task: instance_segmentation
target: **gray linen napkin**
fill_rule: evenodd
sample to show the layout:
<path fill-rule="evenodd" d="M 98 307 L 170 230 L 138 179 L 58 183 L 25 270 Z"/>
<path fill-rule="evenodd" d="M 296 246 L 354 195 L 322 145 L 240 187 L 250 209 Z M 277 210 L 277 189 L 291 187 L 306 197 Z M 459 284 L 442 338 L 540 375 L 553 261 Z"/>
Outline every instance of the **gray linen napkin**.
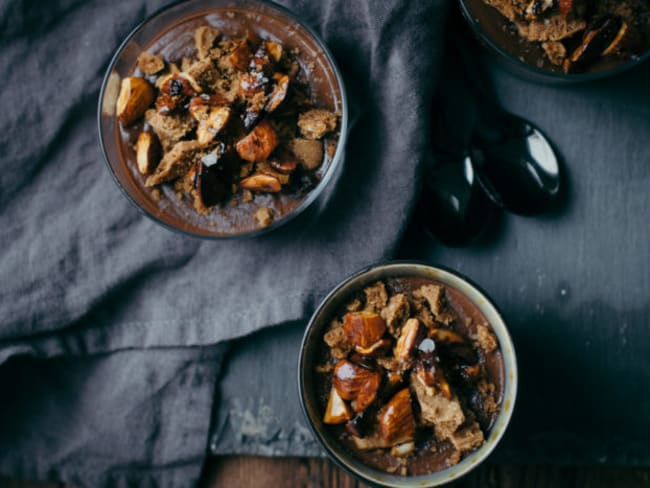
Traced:
<path fill-rule="evenodd" d="M 19 0 L 0 5 L 2 94 L 3 108 L 0 127 L 0 363 L 20 373 L 2 376 L 1 390 L 13 392 L 14 404 L 2 403 L 0 415 L 11 428 L 0 429 L 0 473 L 9 475 L 68 480 L 83 485 L 135 483 L 136 478 L 168 486 L 190 484 L 198 475 L 210 420 L 205 409 L 168 407 L 181 396 L 212 394 L 221 351 L 209 346 L 282 322 L 304 319 L 327 290 L 357 268 L 393 256 L 417 196 L 417 182 L 426 143 L 427 113 L 437 74 L 445 0 L 421 2 L 364 0 L 290 1 L 284 2 L 321 33 L 342 66 L 354 111 L 344 168 L 336 186 L 329 189 L 305 217 L 266 237 L 238 242 L 208 242 L 169 232 L 144 217 L 123 198 L 101 161 L 95 127 L 95 112 L 100 82 L 110 56 L 129 30 L 165 1 L 64 1 L 41 3 Z M 209 357 L 214 374 L 156 396 L 150 377 L 166 375 L 171 386 L 185 368 L 201 368 Z M 171 425 L 188 426 L 196 434 L 188 437 L 169 435 L 157 444 L 157 433 Z M 151 420 L 143 423 L 124 420 L 124 412 L 140 412 Z M 123 447 L 138 444 L 131 457 Z M 51 368 L 54 379 L 40 375 Z M 19 356 L 57 359 L 10 359 Z M 46 388 L 51 380 L 62 388 Z"/>

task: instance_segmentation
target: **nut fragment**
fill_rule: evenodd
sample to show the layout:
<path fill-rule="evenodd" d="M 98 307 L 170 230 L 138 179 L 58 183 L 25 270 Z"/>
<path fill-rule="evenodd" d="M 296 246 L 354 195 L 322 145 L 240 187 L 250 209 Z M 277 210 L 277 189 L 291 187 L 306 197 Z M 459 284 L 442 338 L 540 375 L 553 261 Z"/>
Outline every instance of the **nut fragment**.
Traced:
<path fill-rule="evenodd" d="M 344 400 L 355 400 L 354 409 L 357 413 L 364 411 L 376 398 L 381 379 L 379 373 L 370 370 L 347 360 L 340 360 L 335 367 L 333 377 L 333 384 L 336 390 Z"/>
<path fill-rule="evenodd" d="M 162 149 L 159 140 L 152 132 L 146 131 L 139 134 L 136 144 L 136 160 L 138 168 L 141 174 L 149 174 L 154 170 L 160 161 L 162 154 Z"/>
<path fill-rule="evenodd" d="M 346 336 L 349 342 L 354 345 L 363 348 L 368 348 L 374 344 L 382 338 L 386 330 L 386 324 L 379 314 L 372 312 L 350 312 L 345 315 L 343 325 Z"/>
<path fill-rule="evenodd" d="M 197 139 L 200 144 L 207 144 L 214 140 L 215 136 L 225 127 L 229 120 L 231 113 L 231 109 L 227 107 L 216 107 L 209 110 L 205 119 L 201 120 L 197 129 Z"/>
<path fill-rule="evenodd" d="M 427 332 L 417 318 L 411 318 L 407 320 L 402 329 L 394 352 L 395 358 L 399 361 L 406 362 L 413 358 L 413 353 L 415 349 L 425 336 Z"/>
<path fill-rule="evenodd" d="M 128 126 L 144 115 L 145 112 L 154 99 L 154 91 L 152 85 L 142 78 L 136 77 L 127 77 L 122 80 L 120 92 L 116 104 L 116 115 L 123 125 Z"/>
<path fill-rule="evenodd" d="M 241 71 L 245 71 L 248 67 L 254 52 L 257 41 L 255 34 L 248 33 L 246 37 L 240 42 L 230 55 L 230 62 L 235 68 Z"/>
<path fill-rule="evenodd" d="M 566 73 L 578 71 L 599 58 L 606 51 L 613 45 L 617 44 L 616 40 L 622 29 L 623 31 L 623 38 L 627 27 L 626 23 L 619 17 L 609 16 L 601 19 L 585 34 L 581 43 L 564 62 L 563 69 Z"/>
<path fill-rule="evenodd" d="M 448 329 L 435 328 L 430 330 L 430 335 L 435 341 L 448 344 L 455 343 L 466 343 L 467 341 L 463 336 L 456 332 Z"/>
<path fill-rule="evenodd" d="M 244 179 L 240 183 L 240 188 L 253 191 L 275 193 L 279 192 L 281 189 L 281 184 L 276 177 L 258 173 Z"/>
<path fill-rule="evenodd" d="M 245 160 L 251 162 L 262 162 L 267 159 L 280 142 L 276 132 L 268 121 L 264 120 L 257 125 L 249 134 L 237 143 L 236 149 L 240 157 Z"/>
<path fill-rule="evenodd" d="M 296 158 L 293 154 L 288 151 L 281 151 L 277 156 L 270 159 L 269 164 L 276 170 L 281 173 L 288 174 L 292 173 L 297 167 L 298 163 Z"/>
<path fill-rule="evenodd" d="M 266 111 L 270 113 L 276 110 L 282 103 L 286 98 L 289 86 L 289 78 L 287 75 L 279 73 L 275 73 L 273 77 L 276 83 L 269 97 L 268 102 L 266 106 Z"/>
<path fill-rule="evenodd" d="M 229 101 L 222 95 L 218 93 L 213 94 L 202 94 L 191 99 L 188 108 L 188 110 L 191 116 L 198 121 L 206 118 L 210 108 L 217 107 L 226 107 L 229 105 Z"/>
<path fill-rule="evenodd" d="M 334 388 L 333 386 L 330 391 L 328 402 L 323 421 L 327 424 L 341 424 L 352 418 L 350 409 Z"/>
<path fill-rule="evenodd" d="M 413 440 L 415 433 L 415 422 L 412 409 L 410 394 L 408 388 L 404 388 L 394 395 L 390 401 L 382 408 L 379 414 L 379 431 L 382 438 L 386 443 L 392 445 L 404 443 Z"/>
<path fill-rule="evenodd" d="M 415 451 L 415 442 L 407 442 L 405 443 L 396 445 L 391 448 L 391 454 L 396 457 L 407 457 Z"/>
<path fill-rule="evenodd" d="M 270 56 L 275 62 L 279 62 L 281 60 L 283 53 L 283 48 L 282 44 L 273 41 L 267 40 L 264 44 L 266 49 Z"/>

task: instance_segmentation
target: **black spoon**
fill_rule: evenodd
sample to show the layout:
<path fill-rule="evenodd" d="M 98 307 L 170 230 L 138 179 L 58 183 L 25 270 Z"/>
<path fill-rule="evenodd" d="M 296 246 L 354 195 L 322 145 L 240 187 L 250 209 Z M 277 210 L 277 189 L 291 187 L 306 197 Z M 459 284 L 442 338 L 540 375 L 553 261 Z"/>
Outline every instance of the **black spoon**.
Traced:
<path fill-rule="evenodd" d="M 420 219 L 427 229 L 443 243 L 450 246 L 462 246 L 470 243 L 483 233 L 499 209 L 488 198 L 477 179 L 469 157 L 465 155 L 463 137 L 459 137 L 458 130 L 454 130 L 448 111 L 451 107 L 458 108 L 458 105 L 448 100 L 436 99 L 433 104 L 432 133 L 432 143 L 435 159 L 434 164 L 428 164 L 425 172 L 424 187 L 419 209 Z"/>
<path fill-rule="evenodd" d="M 487 78 L 480 68 L 480 61 L 474 58 L 472 47 L 456 32 L 451 32 L 452 46 L 458 55 L 466 73 L 466 77 L 478 104 L 479 115 L 470 138 L 468 153 L 480 184 L 491 199 L 500 206 L 511 212 L 522 215 L 533 215 L 547 212 L 555 206 L 560 194 L 560 169 L 557 156 L 551 144 L 542 132 L 530 122 L 505 110 L 499 106 L 495 96 L 491 95 L 486 88 Z"/>

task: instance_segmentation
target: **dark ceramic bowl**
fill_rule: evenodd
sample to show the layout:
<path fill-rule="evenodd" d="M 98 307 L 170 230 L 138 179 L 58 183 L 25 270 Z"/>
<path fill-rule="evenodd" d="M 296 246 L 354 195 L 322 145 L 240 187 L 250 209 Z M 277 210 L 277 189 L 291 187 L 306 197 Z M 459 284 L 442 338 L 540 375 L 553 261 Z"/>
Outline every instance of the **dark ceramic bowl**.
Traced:
<path fill-rule="evenodd" d="M 106 163 L 117 184 L 128 199 L 149 217 L 166 228 L 199 237 L 217 239 L 222 238 L 249 237 L 268 232 L 281 226 L 303 212 L 335 178 L 342 163 L 348 126 L 348 105 L 343 81 L 332 54 L 317 34 L 288 10 L 278 5 L 261 0 L 194 0 L 172 4 L 151 15 L 130 33 L 117 50 L 107 70 L 101 89 L 98 111 L 99 140 Z M 132 157 L 126 157 L 120 140 L 118 124 L 114 112 L 121 79 L 131 74 L 139 54 L 161 38 L 175 35 L 174 30 L 181 24 L 208 15 L 209 23 L 228 35 L 240 35 L 250 23 L 264 31 L 265 35 L 280 41 L 289 48 L 298 48 L 301 53 L 299 57 L 301 64 L 311 72 L 307 77 L 314 96 L 319 105 L 341 114 L 340 135 L 334 156 L 318 170 L 319 182 L 296 207 L 266 227 L 225 230 L 215 228 L 214 223 L 192 210 L 190 206 L 185 208 L 164 199 L 159 202 L 154 199 L 150 189 L 145 188 Z"/>
<path fill-rule="evenodd" d="M 592 81 L 616 75 L 633 68 L 650 58 L 650 49 L 643 54 L 623 61 L 610 59 L 604 59 L 591 66 L 587 72 L 565 74 L 560 67 L 553 65 L 547 60 L 541 47 L 521 39 L 515 31 L 509 27 L 509 21 L 505 18 L 495 9 L 486 4 L 481 0 L 459 0 L 460 7 L 463 15 L 473 32 L 482 44 L 486 46 L 502 63 L 505 67 L 515 74 L 530 81 L 551 84 L 566 84 Z"/>
<path fill-rule="evenodd" d="M 462 477 L 485 460 L 498 444 L 504 434 L 512 415 L 515 403 L 518 381 L 517 365 L 514 348 L 503 318 L 485 293 L 467 279 L 456 273 L 446 269 L 413 262 L 390 262 L 365 269 L 348 278 L 327 295 L 311 318 L 303 338 L 299 359 L 298 378 L 301 403 L 307 421 L 316 437 L 329 456 L 341 467 L 362 481 L 376 486 L 405 488 L 439 486 Z M 368 467 L 343 447 L 322 421 L 322 415 L 317 398 L 316 377 L 314 370 L 315 360 L 325 331 L 335 313 L 350 297 L 353 293 L 372 283 L 390 277 L 421 277 L 435 280 L 459 291 L 472 301 L 488 320 L 498 340 L 504 363 L 504 388 L 500 411 L 484 445 L 455 465 L 444 470 L 421 476 L 397 476 Z"/>

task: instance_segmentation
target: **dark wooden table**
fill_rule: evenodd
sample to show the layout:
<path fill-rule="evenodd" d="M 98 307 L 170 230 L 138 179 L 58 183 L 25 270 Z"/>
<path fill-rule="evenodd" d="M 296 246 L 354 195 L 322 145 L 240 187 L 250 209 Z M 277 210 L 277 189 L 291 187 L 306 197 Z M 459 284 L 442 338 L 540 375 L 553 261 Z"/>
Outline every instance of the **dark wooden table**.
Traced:
<path fill-rule="evenodd" d="M 368 486 L 356 481 L 327 460 L 310 458 L 277 458 L 243 457 L 214 457 L 207 462 L 200 486 L 206 488 L 226 487 L 231 488 L 245 487 L 249 488 L 284 487 L 297 488 L 302 487 L 357 488 Z M 576 467 L 490 465 L 486 464 L 459 482 L 455 486 L 466 488 L 541 488 L 545 487 L 564 488 L 650 488 L 650 468 Z M 0 488 L 52 488 L 61 486 L 57 484 L 11 480 L 0 478 Z"/>

